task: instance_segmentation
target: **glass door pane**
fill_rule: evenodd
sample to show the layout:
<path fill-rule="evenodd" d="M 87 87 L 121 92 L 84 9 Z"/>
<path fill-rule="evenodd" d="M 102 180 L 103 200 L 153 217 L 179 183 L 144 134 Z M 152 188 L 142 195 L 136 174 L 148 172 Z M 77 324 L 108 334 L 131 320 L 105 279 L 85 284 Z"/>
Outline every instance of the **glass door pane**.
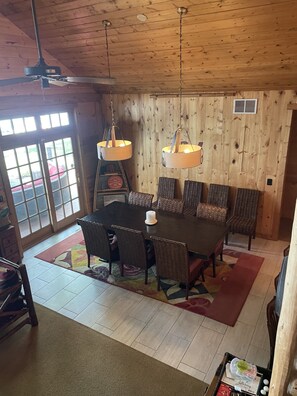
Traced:
<path fill-rule="evenodd" d="M 77 172 L 74 155 L 72 141 L 71 137 L 67 137 L 47 142 L 44 143 L 44 146 L 49 176 L 55 214 L 56 223 L 62 222 L 67 218 L 76 217 L 81 208 L 79 196 Z"/>
<path fill-rule="evenodd" d="M 15 208 L 20 230 L 21 237 L 23 238 L 37 231 L 50 225 L 50 219 L 48 203 L 46 194 L 44 174 L 42 170 L 42 165 L 39 148 L 37 144 L 33 144 L 29 146 L 19 147 L 14 149 L 6 150 L 3 153 Z"/>

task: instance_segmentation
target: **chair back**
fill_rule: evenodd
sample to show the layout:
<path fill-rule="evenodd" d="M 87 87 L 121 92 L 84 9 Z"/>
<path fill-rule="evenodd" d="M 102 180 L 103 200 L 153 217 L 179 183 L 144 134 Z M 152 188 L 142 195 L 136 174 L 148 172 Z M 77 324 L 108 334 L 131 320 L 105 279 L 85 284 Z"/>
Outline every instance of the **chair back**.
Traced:
<path fill-rule="evenodd" d="M 182 200 L 174 199 L 169 199 L 161 197 L 158 198 L 157 209 L 159 210 L 163 210 L 169 212 L 181 214 L 183 213 L 184 205 L 183 201 Z"/>
<path fill-rule="evenodd" d="M 163 277 L 169 279 L 175 280 L 183 282 L 187 282 L 189 277 L 189 262 L 187 245 L 185 243 L 174 241 L 159 237 L 155 236 L 151 236 L 151 239 L 153 242 L 155 252 L 156 264 L 156 268 L 157 276 Z"/>
<path fill-rule="evenodd" d="M 88 221 L 81 219 L 77 219 L 77 223 L 81 226 L 85 242 L 87 254 L 96 256 L 108 261 L 110 261 L 111 257 L 111 248 L 107 230 L 103 224 Z"/>
<path fill-rule="evenodd" d="M 177 179 L 173 178 L 165 177 L 159 177 L 158 189 L 157 194 L 157 198 L 162 197 L 170 199 L 172 199 L 175 197 L 175 193 L 176 183 Z"/>
<path fill-rule="evenodd" d="M 210 184 L 207 197 L 207 202 L 208 204 L 215 205 L 221 207 L 228 207 L 228 205 L 229 191 L 230 187 L 226 185 L 212 184 Z"/>
<path fill-rule="evenodd" d="M 256 220 L 257 216 L 257 212 L 258 202 L 260 194 L 260 191 L 251 189 L 239 188 L 237 190 L 234 208 L 233 215 L 254 220 Z"/>
<path fill-rule="evenodd" d="M 139 268 L 146 269 L 147 267 L 147 253 L 145 241 L 143 234 L 141 231 L 115 225 L 112 225 L 112 228 L 115 232 L 119 249 L 121 263 L 128 265 L 134 266 Z"/>
<path fill-rule="evenodd" d="M 217 206 L 204 203 L 199 203 L 197 207 L 196 216 L 199 218 L 201 218 L 213 221 L 224 223 L 226 222 L 227 212 L 227 208 Z"/>
<path fill-rule="evenodd" d="M 134 205 L 141 206 L 147 208 L 151 208 L 153 198 L 153 194 L 138 192 L 131 191 L 129 194 L 128 199 L 128 203 Z"/>
<path fill-rule="evenodd" d="M 201 202 L 203 184 L 204 183 L 200 182 L 189 180 L 185 180 L 184 184 L 183 197 L 184 204 L 185 208 L 192 208 L 196 209 L 199 202 Z"/>

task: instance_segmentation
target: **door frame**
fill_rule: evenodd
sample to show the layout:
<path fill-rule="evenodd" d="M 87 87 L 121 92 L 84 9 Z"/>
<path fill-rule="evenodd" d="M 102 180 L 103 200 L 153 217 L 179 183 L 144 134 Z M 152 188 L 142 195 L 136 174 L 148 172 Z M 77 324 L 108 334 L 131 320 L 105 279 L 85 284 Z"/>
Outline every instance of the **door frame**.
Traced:
<path fill-rule="evenodd" d="M 49 107 L 39 109 L 18 111 L 14 110 L 10 111 L 4 111 L 0 113 L 1 119 L 5 118 L 28 117 L 32 116 L 36 117 L 37 125 L 37 131 L 23 134 L 4 136 L 0 136 L 0 166 L 4 189 L 8 206 L 10 211 L 10 220 L 15 227 L 20 251 L 22 255 L 24 249 L 33 245 L 39 241 L 44 239 L 56 232 L 74 223 L 78 215 L 84 214 L 86 209 L 85 194 L 83 188 L 81 163 L 80 152 L 78 142 L 78 135 L 74 113 L 74 108 L 69 106 L 47 106 Z M 6 169 L 5 159 L 4 161 L 3 151 L 33 144 L 42 145 L 43 142 L 61 139 L 66 137 L 71 137 L 75 161 L 80 207 L 79 214 L 72 215 L 60 221 L 58 226 L 56 222 L 37 231 L 38 235 L 32 238 L 30 234 L 22 239 L 20 232 L 10 185 Z M 42 130 L 38 122 L 37 117 L 44 114 L 51 114 L 56 112 L 60 113 L 67 112 L 69 117 L 69 125 L 60 127 Z M 44 178 L 50 183 L 50 175 L 45 166 Z M 52 200 L 49 194 L 48 199 Z M 52 217 L 50 212 L 50 218 Z"/>

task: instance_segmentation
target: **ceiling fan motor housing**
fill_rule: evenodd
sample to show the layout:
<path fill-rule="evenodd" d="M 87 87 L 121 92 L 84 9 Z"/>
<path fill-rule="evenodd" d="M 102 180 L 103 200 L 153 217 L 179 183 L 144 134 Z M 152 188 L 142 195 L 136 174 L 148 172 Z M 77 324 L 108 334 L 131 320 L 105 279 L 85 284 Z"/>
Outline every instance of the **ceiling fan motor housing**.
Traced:
<path fill-rule="evenodd" d="M 29 77 L 34 76 L 59 76 L 61 75 L 61 71 L 60 67 L 56 66 L 40 65 L 35 65 L 37 66 L 30 67 L 26 67 L 24 68 L 24 72 L 25 76 Z"/>

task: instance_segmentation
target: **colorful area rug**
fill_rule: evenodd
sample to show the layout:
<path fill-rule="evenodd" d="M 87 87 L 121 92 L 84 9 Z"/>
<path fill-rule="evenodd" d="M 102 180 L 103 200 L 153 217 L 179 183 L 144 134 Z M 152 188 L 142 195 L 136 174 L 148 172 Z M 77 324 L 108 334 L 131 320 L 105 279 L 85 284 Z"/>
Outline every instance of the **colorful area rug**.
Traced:
<path fill-rule="evenodd" d="M 124 266 L 124 277 L 120 277 L 120 268 L 118 262 L 113 263 L 112 274 L 109 276 L 108 264 L 95 257 L 91 257 L 91 269 L 87 267 L 87 258 L 82 232 L 78 232 L 36 256 L 40 259 L 81 273 L 100 280 L 179 307 L 198 314 L 203 315 L 230 326 L 234 326 L 264 259 L 261 257 L 228 249 L 224 250 L 224 261 L 217 260 L 216 278 L 212 278 L 212 265 L 205 270 L 205 283 L 198 279 L 190 290 L 188 302 L 185 298 L 185 290 L 175 281 L 165 279 L 161 280 L 161 291 L 157 291 L 156 270 L 155 265 L 149 269 L 148 284 L 144 285 L 144 271 L 131 266 Z"/>

